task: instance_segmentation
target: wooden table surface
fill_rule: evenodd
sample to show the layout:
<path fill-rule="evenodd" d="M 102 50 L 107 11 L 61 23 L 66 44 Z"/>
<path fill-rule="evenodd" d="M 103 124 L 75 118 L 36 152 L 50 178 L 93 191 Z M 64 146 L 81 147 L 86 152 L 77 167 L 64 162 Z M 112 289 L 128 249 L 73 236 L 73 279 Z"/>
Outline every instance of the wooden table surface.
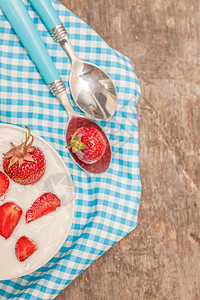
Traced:
<path fill-rule="evenodd" d="M 138 225 L 136 229 L 118 243 L 78 277 L 58 296 L 55 300 L 114 300 L 168 299 L 195 300 L 200 300 L 200 149 L 200 0 L 73 0 L 61 0 L 65 5 L 97 31 L 105 40 L 108 44 L 130 58 L 133 63 L 142 88 L 142 95 L 137 107 L 139 123 L 140 153 L 141 176 L 143 189 L 141 200 Z"/>

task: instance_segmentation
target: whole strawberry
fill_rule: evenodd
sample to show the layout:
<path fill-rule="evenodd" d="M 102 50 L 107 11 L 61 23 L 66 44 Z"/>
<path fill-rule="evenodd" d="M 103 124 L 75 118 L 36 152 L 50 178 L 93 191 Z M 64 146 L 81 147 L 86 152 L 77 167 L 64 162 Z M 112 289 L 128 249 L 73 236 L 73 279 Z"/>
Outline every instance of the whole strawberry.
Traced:
<path fill-rule="evenodd" d="M 36 183 L 44 174 L 46 168 L 46 164 L 45 157 L 42 151 L 38 147 L 32 146 L 34 139 L 31 134 L 30 129 L 26 126 L 28 132 L 28 136 L 27 134 L 25 142 L 18 146 L 16 146 L 11 142 L 12 149 L 4 154 L 3 161 L 3 168 L 6 174 L 14 181 L 22 185 L 28 185 Z M 31 136 L 31 140 L 28 144 L 28 142 Z"/>
<path fill-rule="evenodd" d="M 106 142 L 103 136 L 100 132 L 100 131 L 93 127 L 79 127 L 75 132 L 72 137 L 70 147 L 72 148 L 72 152 L 75 153 L 80 160 L 87 164 L 91 164 L 96 162 L 100 160 L 104 154 L 106 149 Z"/>

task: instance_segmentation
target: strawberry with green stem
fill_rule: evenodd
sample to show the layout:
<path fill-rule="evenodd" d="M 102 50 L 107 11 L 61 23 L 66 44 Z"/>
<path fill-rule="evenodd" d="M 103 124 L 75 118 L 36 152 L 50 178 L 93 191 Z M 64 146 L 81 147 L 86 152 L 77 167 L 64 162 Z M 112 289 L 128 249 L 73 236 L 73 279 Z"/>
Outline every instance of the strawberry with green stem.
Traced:
<path fill-rule="evenodd" d="M 28 134 L 26 134 L 26 139 L 23 143 L 16 147 L 12 142 L 10 142 L 12 149 L 5 153 L 3 159 L 3 168 L 6 174 L 14 181 L 22 185 L 26 185 L 33 184 L 40 180 L 44 174 L 46 168 L 46 164 L 45 157 L 41 149 L 37 147 L 33 146 L 34 137 L 31 134 L 30 130 L 26 125 L 27 131 L 28 129 Z M 28 144 L 28 142 L 31 137 L 31 140 Z"/>
<path fill-rule="evenodd" d="M 103 156 L 105 152 L 106 148 L 106 142 L 103 136 L 100 132 L 100 131 L 93 127 L 81 127 L 76 130 L 71 139 L 71 143 L 69 147 L 71 148 L 73 153 L 75 153 L 80 160 L 87 164 L 92 164 L 100 160 Z"/>

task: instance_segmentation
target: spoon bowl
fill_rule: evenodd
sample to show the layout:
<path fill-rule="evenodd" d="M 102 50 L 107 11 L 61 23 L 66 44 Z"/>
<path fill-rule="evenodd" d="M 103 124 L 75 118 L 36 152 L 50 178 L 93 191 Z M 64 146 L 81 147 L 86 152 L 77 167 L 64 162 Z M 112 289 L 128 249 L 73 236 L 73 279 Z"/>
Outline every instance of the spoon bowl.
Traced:
<path fill-rule="evenodd" d="M 112 82 L 111 78 L 107 74 L 94 64 L 85 62 L 80 60 L 75 61 L 77 62 L 72 63 L 72 67 L 69 79 L 70 90 L 73 98 L 77 106 L 82 110 L 88 115 L 100 120 L 105 120 L 110 118 L 116 110 L 117 106 L 116 95 L 116 90 Z"/>
<path fill-rule="evenodd" d="M 68 125 L 66 131 L 66 140 L 69 152 L 71 156 L 74 160 L 81 168 L 90 173 L 96 174 L 100 174 L 106 172 L 109 167 L 111 160 L 111 149 L 110 144 L 106 135 L 100 126 L 95 122 L 90 119 L 83 117 L 80 115 L 76 115 L 69 120 Z M 71 139 L 74 133 L 77 129 L 81 127 L 85 127 L 85 126 L 89 127 L 93 127 L 100 131 L 103 136 L 105 141 L 106 141 L 106 148 L 105 152 L 103 156 L 100 160 L 95 163 L 91 164 L 87 164 L 82 161 L 78 158 L 76 154 L 74 154 L 69 146 L 71 145 Z"/>
<path fill-rule="evenodd" d="M 61 79 L 57 80 L 59 81 L 54 82 L 53 86 L 50 84 L 50 88 L 56 96 L 63 106 L 67 113 L 69 118 L 66 130 L 66 141 L 68 150 L 70 154 L 74 161 L 78 164 L 80 168 L 90 173 L 96 174 L 100 174 L 106 172 L 110 166 L 112 154 L 111 153 L 111 147 L 108 139 L 105 133 L 101 127 L 97 123 L 90 119 L 83 116 L 79 113 L 75 112 L 72 107 L 68 97 L 63 83 Z M 74 152 L 73 154 L 71 147 L 70 148 L 71 143 L 71 139 L 76 130 L 81 127 L 93 127 L 100 131 L 103 136 L 106 143 L 106 148 L 105 152 L 103 156 L 100 160 L 95 163 L 87 164 L 80 160 Z M 63 90 L 60 92 L 62 86 Z"/>

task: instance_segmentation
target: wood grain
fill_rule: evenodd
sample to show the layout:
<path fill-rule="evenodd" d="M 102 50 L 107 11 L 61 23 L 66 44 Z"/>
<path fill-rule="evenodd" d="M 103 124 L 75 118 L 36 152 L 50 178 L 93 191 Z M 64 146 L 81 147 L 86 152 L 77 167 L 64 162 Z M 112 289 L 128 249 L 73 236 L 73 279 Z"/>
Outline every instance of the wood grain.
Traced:
<path fill-rule="evenodd" d="M 129 57 L 133 63 L 142 88 L 142 95 L 137 107 L 139 120 L 140 158 L 141 174 L 143 189 L 139 217 L 139 222 L 137 228 L 94 263 L 68 286 L 55 300 L 63 300 L 67 299 L 80 300 L 104 300 L 117 299 L 129 300 L 151 299 L 196 300 L 200 299 L 200 152 L 200 21 L 200 0 L 194 0 L 97 0 L 61 0 L 65 5 L 97 31 L 104 38 L 107 43 Z"/>

